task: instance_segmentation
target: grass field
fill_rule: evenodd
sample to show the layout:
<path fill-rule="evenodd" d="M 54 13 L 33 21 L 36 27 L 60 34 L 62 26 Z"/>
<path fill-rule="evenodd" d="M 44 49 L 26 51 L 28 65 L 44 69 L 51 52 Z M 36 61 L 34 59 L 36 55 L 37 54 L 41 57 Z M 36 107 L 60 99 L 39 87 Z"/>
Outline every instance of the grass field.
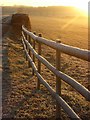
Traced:
<path fill-rule="evenodd" d="M 88 21 L 87 17 L 63 17 L 59 18 L 47 17 L 39 17 L 31 16 L 30 18 L 32 27 L 32 31 L 36 31 L 36 33 L 42 33 L 43 37 L 47 38 L 48 39 L 56 41 L 56 39 L 60 39 L 60 40 L 62 43 L 76 47 L 82 48 L 84 49 L 88 49 Z M 78 76 L 81 80 L 80 76 L 82 76 L 82 79 L 89 79 L 87 78 L 88 68 L 88 63 L 82 60 L 78 59 L 74 57 L 63 54 L 62 55 L 62 69 L 65 73 L 65 71 L 71 75 L 73 75 L 73 71 L 74 73 L 74 77 L 76 74 L 76 77 L 74 78 L 78 79 Z M 43 50 L 42 51 L 42 55 L 48 59 L 54 66 L 55 64 L 55 50 L 51 49 L 48 47 L 44 46 Z M 84 64 L 81 64 L 82 63 Z"/>
<path fill-rule="evenodd" d="M 37 79 L 36 76 L 32 76 L 32 69 L 28 68 L 28 64 L 25 60 L 22 46 L 21 41 L 18 40 L 14 35 L 11 30 L 7 36 L 6 37 L 8 44 L 8 55 L 9 67 L 10 71 L 5 71 L 9 73 L 8 80 L 10 80 L 10 88 L 11 92 L 8 94 L 8 98 L 6 99 L 7 103 L 3 102 L 3 116 L 6 117 L 10 116 L 16 118 L 25 118 L 23 117 L 30 118 L 47 118 L 53 120 L 55 120 L 55 111 L 56 109 L 55 100 L 53 100 L 51 96 L 45 88 L 41 84 L 41 90 L 39 91 L 36 90 L 36 83 Z M 36 31 L 37 34 L 42 33 L 44 38 L 50 39 L 56 41 L 56 39 L 60 39 L 62 43 L 68 44 L 69 45 L 86 49 L 88 48 L 88 22 L 87 17 L 72 17 L 68 16 L 62 17 L 52 17 L 54 16 L 48 17 L 31 15 L 30 18 L 32 27 L 32 31 Z M 67 74 L 74 78 L 86 87 L 88 86 L 88 63 L 84 61 L 68 55 L 62 54 L 61 57 L 61 71 L 62 71 Z M 90 103 L 87 101 L 78 93 L 71 87 L 67 84 L 62 81 L 62 96 L 66 101 L 82 119 L 85 120 L 85 119 L 89 120 L 90 116 Z M 43 64 L 42 66 L 42 70 L 41 74 L 50 85 L 55 89 L 56 78 L 54 74 L 47 69 Z M 55 50 L 52 49 L 43 45 L 42 46 L 42 56 L 44 56 L 51 64 L 55 66 L 56 65 L 55 60 Z M 62 109 L 62 119 L 65 120 L 69 120 L 69 119 Z"/>
<path fill-rule="evenodd" d="M 88 18 L 86 17 L 79 17 L 81 16 L 73 17 L 68 17 L 54 18 L 54 16 L 50 17 L 34 16 L 30 16 L 32 28 L 32 31 L 36 31 L 37 33 L 39 32 L 43 34 L 43 37 L 45 37 L 49 39 L 55 40 L 57 39 L 61 39 L 61 42 L 67 44 L 78 47 L 83 48 L 88 48 Z"/>

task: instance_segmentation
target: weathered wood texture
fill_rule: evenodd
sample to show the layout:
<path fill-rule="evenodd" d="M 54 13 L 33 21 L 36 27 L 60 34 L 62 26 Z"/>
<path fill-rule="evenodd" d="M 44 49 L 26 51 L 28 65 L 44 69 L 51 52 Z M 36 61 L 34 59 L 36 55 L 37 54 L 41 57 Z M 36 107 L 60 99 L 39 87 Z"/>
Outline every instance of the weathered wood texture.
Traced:
<path fill-rule="evenodd" d="M 56 100 L 57 101 L 59 106 L 61 106 L 64 110 L 71 118 L 78 119 L 80 120 L 79 116 L 75 113 L 69 105 L 57 94 L 50 86 L 38 72 L 38 70 L 35 65 L 33 61 L 29 55 L 26 48 L 24 40 L 22 38 L 22 44 L 23 42 L 25 52 L 31 64 L 31 65 L 34 70 L 34 71 L 36 74 L 41 83 L 46 87 L 51 94 Z"/>
<path fill-rule="evenodd" d="M 58 77 L 60 78 L 70 85 L 75 89 L 83 96 L 88 100 L 90 101 L 90 91 L 84 87 L 84 86 L 79 83 L 74 79 L 62 72 L 58 70 L 47 61 L 46 59 L 39 55 L 38 54 L 29 43 L 26 39 L 25 42 L 29 47 L 32 52 L 38 60 L 39 60 L 50 70 Z"/>
<path fill-rule="evenodd" d="M 75 47 L 74 47 L 67 45 L 61 43 L 61 44 L 54 42 L 56 41 L 48 40 L 49 39 L 39 37 L 35 35 L 31 32 L 30 32 L 22 26 L 23 31 L 24 31 L 29 35 L 33 38 L 31 39 L 35 39 L 34 40 L 42 43 L 48 46 L 54 48 L 52 49 L 57 49 L 66 54 L 77 57 L 77 58 L 81 58 L 82 59 L 90 62 L 90 50 L 82 49 Z"/>
<path fill-rule="evenodd" d="M 68 115 L 72 118 L 80 119 L 67 103 L 62 99 L 61 94 L 61 79 L 70 85 L 76 90 L 84 97 L 86 98 L 86 100 L 90 101 L 90 91 L 74 79 L 64 73 L 60 71 L 60 60 L 61 52 L 65 53 L 69 55 L 76 56 L 74 57 L 80 58 L 87 61 L 90 61 L 89 57 L 90 51 L 77 48 L 71 46 L 65 45 L 61 43 L 57 43 L 53 41 L 45 39 L 44 37 L 43 39 L 41 35 L 39 35 L 39 37 L 35 35 L 31 32 L 30 32 L 23 27 L 22 26 L 22 30 L 32 38 L 34 42 L 35 41 L 38 42 L 38 53 L 35 51 L 34 46 L 32 46 L 29 42 L 31 41 L 26 40 L 25 36 L 22 32 L 23 39 L 22 40 L 22 44 L 23 42 L 25 52 L 29 62 L 32 67 L 32 68 L 36 74 L 38 79 L 37 84 L 37 88 L 40 89 L 40 83 L 42 83 L 48 90 L 55 99 L 56 99 L 57 103 L 56 112 L 57 112 L 56 117 L 59 118 L 60 118 L 60 105 Z M 52 66 L 46 59 L 41 56 L 41 45 L 42 43 L 49 46 L 50 47 L 55 49 L 56 51 L 56 67 Z M 42 63 L 51 71 L 56 75 L 56 93 L 50 86 L 43 78 L 40 74 L 41 72 L 41 63 Z M 28 55 L 28 51 L 27 48 L 29 48 L 30 52 L 38 59 L 38 68 L 36 68 L 34 60 L 33 61 L 31 57 L 29 53 Z"/>

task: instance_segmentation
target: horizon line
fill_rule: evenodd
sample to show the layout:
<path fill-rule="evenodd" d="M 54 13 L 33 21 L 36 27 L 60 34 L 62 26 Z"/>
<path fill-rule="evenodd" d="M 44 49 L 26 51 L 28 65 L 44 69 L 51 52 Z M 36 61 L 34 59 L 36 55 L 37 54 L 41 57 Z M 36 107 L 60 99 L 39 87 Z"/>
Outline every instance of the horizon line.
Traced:
<path fill-rule="evenodd" d="M 63 5 L 57 5 L 53 6 L 55 5 L 42 6 L 35 6 L 23 5 L 0 5 L 0 6 L 5 7 L 10 7 L 8 6 L 13 7 L 20 7 L 18 6 L 24 7 L 22 6 L 27 7 L 72 7 L 77 8 L 75 6 Z"/>

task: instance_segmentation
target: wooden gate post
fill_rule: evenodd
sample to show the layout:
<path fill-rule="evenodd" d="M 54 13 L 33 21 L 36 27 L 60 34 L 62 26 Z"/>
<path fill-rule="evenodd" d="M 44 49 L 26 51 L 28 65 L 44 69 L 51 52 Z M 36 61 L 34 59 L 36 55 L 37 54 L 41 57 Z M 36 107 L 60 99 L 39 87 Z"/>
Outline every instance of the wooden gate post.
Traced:
<path fill-rule="evenodd" d="M 38 54 L 41 55 L 41 44 L 42 43 L 38 42 Z M 38 72 L 41 73 L 41 63 L 38 59 Z M 37 88 L 39 91 L 40 87 L 40 82 L 38 78 L 37 83 Z M 42 34 L 39 34 L 39 37 L 42 37 Z"/>
<path fill-rule="evenodd" d="M 61 54 L 59 50 L 56 50 L 56 69 L 59 70 L 60 70 L 61 65 L 60 60 L 61 62 Z M 57 77 L 56 75 L 56 92 L 60 97 L 61 95 L 61 81 L 60 77 Z M 56 103 L 56 118 L 59 119 L 60 119 L 61 115 L 61 109 L 58 105 L 58 103 Z M 58 43 L 62 43 L 61 42 L 58 38 L 56 42 Z"/>

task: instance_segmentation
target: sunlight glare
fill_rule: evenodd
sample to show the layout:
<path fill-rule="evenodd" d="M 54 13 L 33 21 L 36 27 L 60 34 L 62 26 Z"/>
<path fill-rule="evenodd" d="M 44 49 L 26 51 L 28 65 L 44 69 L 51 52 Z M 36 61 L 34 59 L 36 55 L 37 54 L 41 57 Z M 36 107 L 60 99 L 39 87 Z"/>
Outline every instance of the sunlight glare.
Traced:
<path fill-rule="evenodd" d="M 80 2 L 76 4 L 75 7 L 85 12 L 88 12 L 88 2 Z"/>

